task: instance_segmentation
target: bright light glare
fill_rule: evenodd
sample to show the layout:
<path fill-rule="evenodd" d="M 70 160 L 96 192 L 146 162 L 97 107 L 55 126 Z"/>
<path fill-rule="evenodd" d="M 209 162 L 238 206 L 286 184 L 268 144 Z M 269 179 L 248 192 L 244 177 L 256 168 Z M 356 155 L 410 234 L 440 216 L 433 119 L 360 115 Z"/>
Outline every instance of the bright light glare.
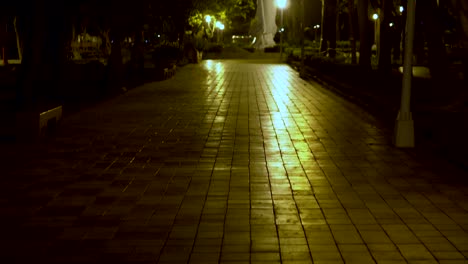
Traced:
<path fill-rule="evenodd" d="M 390 22 L 392 23 L 389 23 L 389 26 L 392 27 L 394 26 L 394 23 Z"/>
<path fill-rule="evenodd" d="M 224 24 L 220 23 L 222 22 L 217 21 L 216 23 L 216 27 L 220 29 L 220 30 L 224 30 L 225 26 L 224 28 Z"/>
<path fill-rule="evenodd" d="M 404 7 L 403 6 L 399 6 L 399 10 L 401 14 L 404 10 Z"/>
<path fill-rule="evenodd" d="M 285 8 L 287 4 L 287 0 L 276 0 L 277 7 L 281 9 L 284 9 Z"/>
<path fill-rule="evenodd" d="M 205 16 L 205 21 L 208 23 L 210 23 L 212 18 L 210 17 L 212 16 L 209 15 Z"/>
<path fill-rule="evenodd" d="M 379 18 L 378 14 L 374 13 L 376 14 L 373 14 L 372 18 L 375 20 L 377 20 Z"/>

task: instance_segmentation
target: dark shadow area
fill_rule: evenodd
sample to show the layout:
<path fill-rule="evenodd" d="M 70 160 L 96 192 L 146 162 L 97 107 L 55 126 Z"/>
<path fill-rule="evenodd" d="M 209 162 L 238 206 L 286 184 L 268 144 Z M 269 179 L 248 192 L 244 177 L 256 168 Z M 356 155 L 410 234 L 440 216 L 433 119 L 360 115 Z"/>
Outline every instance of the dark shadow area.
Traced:
<path fill-rule="evenodd" d="M 415 128 L 415 138 L 416 150 L 422 152 L 430 150 L 440 157 L 448 160 L 467 170 L 468 166 L 468 159 L 466 153 L 468 146 L 468 96 L 467 81 L 457 77 L 458 69 L 452 68 L 450 77 L 437 81 L 431 78 L 414 76 L 412 82 L 411 106 Z M 383 74 L 377 70 L 364 70 L 357 65 L 335 63 L 317 59 L 315 60 L 306 60 L 306 77 L 317 81 L 336 93 L 361 106 L 383 121 L 389 130 L 393 130 L 400 105 L 402 84 L 402 75 L 396 67 L 390 74 Z M 300 65 L 299 61 L 290 60 L 291 65 L 299 69 Z"/>

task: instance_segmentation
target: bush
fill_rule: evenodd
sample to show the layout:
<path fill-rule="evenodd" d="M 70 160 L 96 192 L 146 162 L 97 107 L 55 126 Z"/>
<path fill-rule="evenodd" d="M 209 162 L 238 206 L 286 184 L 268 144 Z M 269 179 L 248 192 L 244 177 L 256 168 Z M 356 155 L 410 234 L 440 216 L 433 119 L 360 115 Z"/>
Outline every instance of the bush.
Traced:
<path fill-rule="evenodd" d="M 306 47 L 317 48 L 317 50 L 320 46 L 320 42 L 319 41 L 315 41 L 305 40 L 304 43 L 305 47 L 308 48 Z"/>
<path fill-rule="evenodd" d="M 252 53 L 255 52 L 256 49 L 253 46 L 250 39 L 249 40 L 249 41 L 240 42 L 236 42 L 229 45 L 229 46 L 238 47 L 243 49 L 247 51 Z"/>
<path fill-rule="evenodd" d="M 159 46 L 154 49 L 153 54 L 153 59 L 156 60 L 177 60 L 177 57 L 178 59 L 180 53 L 180 49 L 176 46 L 173 46 L 165 45 L 163 46 Z"/>
<path fill-rule="evenodd" d="M 264 52 L 267 53 L 280 52 L 280 46 L 278 45 L 271 47 L 265 47 Z"/>

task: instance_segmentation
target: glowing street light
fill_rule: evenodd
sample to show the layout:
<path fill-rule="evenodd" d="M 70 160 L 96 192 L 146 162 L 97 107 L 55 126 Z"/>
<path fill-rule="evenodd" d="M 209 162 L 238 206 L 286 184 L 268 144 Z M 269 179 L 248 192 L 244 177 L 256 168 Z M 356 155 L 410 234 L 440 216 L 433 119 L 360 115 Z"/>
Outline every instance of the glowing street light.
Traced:
<path fill-rule="evenodd" d="M 205 20 L 208 24 L 211 23 L 212 18 L 211 17 L 210 15 L 206 15 L 205 18 Z"/>
<path fill-rule="evenodd" d="M 320 25 L 316 24 L 318 25 L 314 25 L 313 27 L 314 29 L 314 34 L 315 32 L 314 37 L 314 42 L 317 41 L 317 33 L 320 28 Z"/>
<path fill-rule="evenodd" d="M 276 0 L 276 3 L 277 7 L 281 9 L 281 23 L 280 40 L 280 59 L 282 59 L 283 47 L 283 42 L 284 26 L 283 15 L 283 11 L 286 7 L 287 3 L 287 0 Z"/>
<path fill-rule="evenodd" d="M 379 40 L 380 36 L 379 23 L 379 15 L 376 13 L 375 12 L 372 16 L 372 18 L 374 21 L 374 43 L 376 48 L 376 52 L 377 62 L 379 58 L 379 51 L 380 45 Z"/>
<path fill-rule="evenodd" d="M 216 27 L 221 30 L 224 30 L 225 27 L 224 24 L 220 23 L 222 22 L 217 21 L 215 24 Z"/>
<path fill-rule="evenodd" d="M 217 36 L 217 40 L 218 44 L 220 40 L 220 36 L 222 33 L 223 35 L 223 31 L 225 28 L 224 24 L 218 21 L 215 23 L 215 27 L 218 29 Z M 221 34 L 220 34 L 219 29 L 221 32 Z"/>
<path fill-rule="evenodd" d="M 283 9 L 285 8 L 287 4 L 287 0 L 277 0 L 276 3 L 278 8 Z"/>

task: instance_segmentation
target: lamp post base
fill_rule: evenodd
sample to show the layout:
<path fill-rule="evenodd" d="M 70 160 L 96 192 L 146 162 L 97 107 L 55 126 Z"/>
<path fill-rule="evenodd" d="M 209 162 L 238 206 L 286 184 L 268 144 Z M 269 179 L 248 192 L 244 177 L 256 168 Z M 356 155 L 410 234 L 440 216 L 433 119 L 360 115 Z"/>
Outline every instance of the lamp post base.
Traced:
<path fill-rule="evenodd" d="M 411 112 L 407 113 L 405 113 L 399 112 L 397 118 L 395 127 L 394 144 L 396 147 L 405 148 L 412 148 L 415 146 L 414 139 L 414 121 L 413 123 Z"/>

